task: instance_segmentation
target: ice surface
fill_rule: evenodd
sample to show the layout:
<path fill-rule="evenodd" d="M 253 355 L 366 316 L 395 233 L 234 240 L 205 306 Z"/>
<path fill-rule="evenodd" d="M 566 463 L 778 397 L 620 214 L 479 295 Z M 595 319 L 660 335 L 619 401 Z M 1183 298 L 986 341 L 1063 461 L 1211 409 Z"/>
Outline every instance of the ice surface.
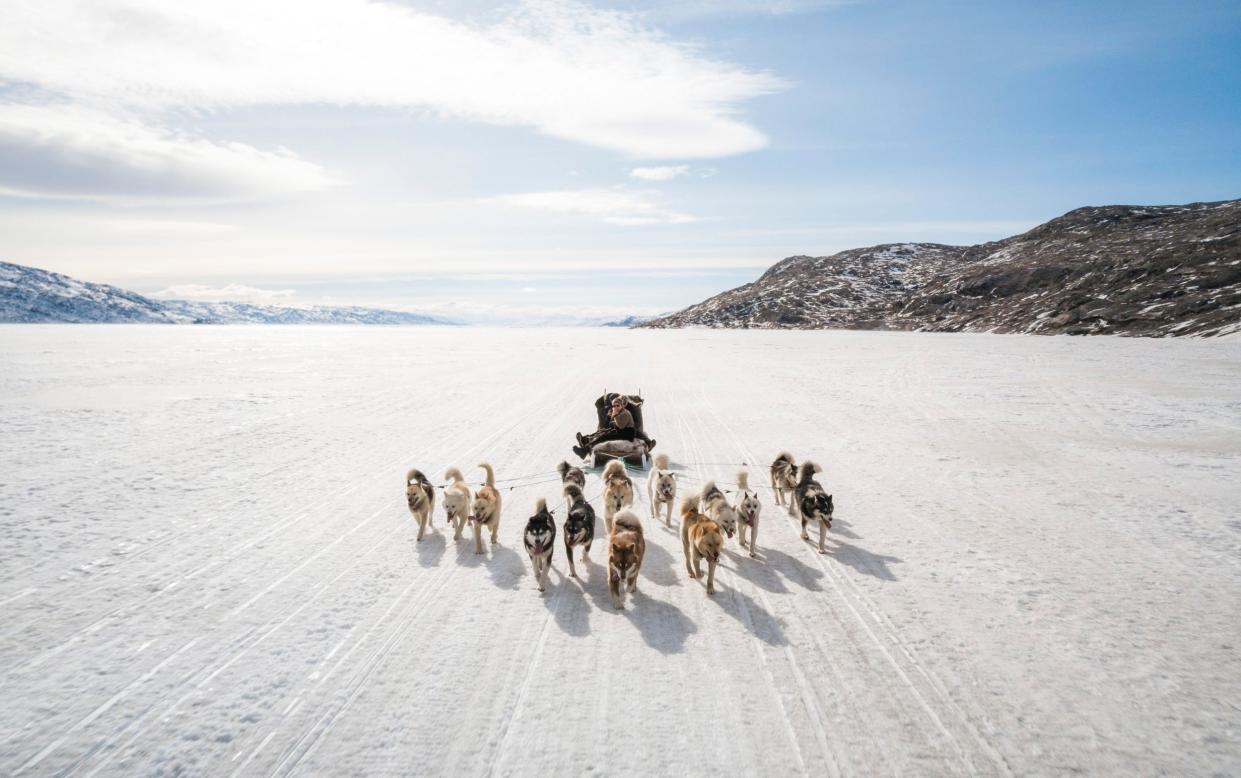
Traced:
<path fill-rule="evenodd" d="M 1236 774 L 1241 771 L 1241 520 L 1241 395 L 1241 342 L 839 332 L 0 326 L 0 673 L 0 774 L 202 775 L 617 774 Z M 506 492 L 500 545 L 483 558 L 445 534 L 442 509 L 422 544 L 403 502 L 403 472 L 416 465 L 438 482 L 446 466 L 494 462 L 500 478 L 551 470 L 594 417 L 593 399 L 605 389 L 643 392 L 648 427 L 689 486 L 709 477 L 729 481 L 745 461 L 753 484 L 766 484 L 765 466 L 782 447 L 820 462 L 839 515 L 825 557 L 815 553 L 764 490 L 757 562 L 730 543 L 713 598 L 685 575 L 677 535 L 648 519 L 643 482 L 636 489 L 650 544 L 638 595 L 618 614 L 607 601 L 599 541 L 581 583 L 570 579 L 560 546 L 547 594 L 539 596 L 519 536 L 536 498 L 556 496 L 555 483 Z"/>

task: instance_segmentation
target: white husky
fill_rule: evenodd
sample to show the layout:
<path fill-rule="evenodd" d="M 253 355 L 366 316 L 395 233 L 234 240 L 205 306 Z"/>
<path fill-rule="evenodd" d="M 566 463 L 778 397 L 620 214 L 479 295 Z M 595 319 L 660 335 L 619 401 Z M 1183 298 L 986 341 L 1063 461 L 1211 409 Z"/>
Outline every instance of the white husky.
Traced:
<path fill-rule="evenodd" d="M 675 474 L 669 470 L 669 458 L 665 453 L 655 456 L 655 469 L 648 475 L 647 482 L 648 497 L 652 519 L 658 518 L 661 505 L 666 505 L 666 524 L 670 527 L 676 492 L 676 483 Z"/>
<path fill-rule="evenodd" d="M 747 547 L 747 527 L 750 531 L 750 540 L 748 545 L 750 558 L 757 557 L 757 534 L 761 505 L 757 493 L 749 490 L 748 485 L 748 474 L 743 471 L 737 474 L 738 495 L 734 504 L 734 510 L 739 520 L 739 542 L 742 547 Z"/>

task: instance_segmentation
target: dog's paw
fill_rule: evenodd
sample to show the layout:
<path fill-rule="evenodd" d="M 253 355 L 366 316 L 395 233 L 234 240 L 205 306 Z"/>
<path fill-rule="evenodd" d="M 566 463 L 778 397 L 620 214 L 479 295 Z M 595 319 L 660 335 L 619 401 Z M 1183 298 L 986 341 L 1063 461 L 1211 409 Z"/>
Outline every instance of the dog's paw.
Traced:
<path fill-rule="evenodd" d="M 758 556 L 756 552 L 752 551 L 748 555 L 752 558 L 758 558 Z"/>

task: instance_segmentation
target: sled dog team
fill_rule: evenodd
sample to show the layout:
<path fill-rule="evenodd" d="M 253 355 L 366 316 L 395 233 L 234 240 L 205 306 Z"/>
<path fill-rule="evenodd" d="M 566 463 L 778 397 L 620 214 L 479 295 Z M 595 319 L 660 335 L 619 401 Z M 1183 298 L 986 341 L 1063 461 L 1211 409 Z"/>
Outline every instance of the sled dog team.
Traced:
<path fill-rule="evenodd" d="M 700 493 L 687 496 L 680 503 L 680 534 L 687 572 L 694 579 L 702 578 L 701 561 L 707 562 L 706 592 L 713 595 L 715 572 L 727 538 L 738 536 L 738 543 L 756 558 L 760 503 L 757 493 L 749 489 L 747 472 L 738 472 L 736 496 L 732 503 L 714 481 L 707 481 Z M 609 592 L 615 608 L 623 607 L 625 594 L 634 592 L 646 548 L 643 526 L 632 508 L 635 488 L 621 461 L 611 460 L 601 475 Z M 801 539 L 809 540 L 808 527 L 818 525 L 818 551 L 825 554 L 824 541 L 832 525 L 833 499 L 815 478 L 822 468 L 808 460 L 798 467 L 790 453 L 781 452 L 770 466 L 770 478 L 777 505 L 787 505 L 789 514 L 801 519 Z M 455 540 L 460 540 L 467 523 L 473 530 L 475 553 L 484 554 L 483 531 L 489 531 L 491 545 L 496 545 L 502 503 L 491 464 L 481 463 L 487 478 L 473 495 L 460 470 L 453 466 L 445 472 L 443 507 Z M 584 495 L 585 472 L 562 461 L 558 467 L 567 511 L 561 530 L 571 577 L 577 577 L 573 553 L 580 546 L 582 562 L 587 562 L 595 531 L 596 512 Z M 558 528 L 544 498 L 539 498 L 523 532 L 523 543 L 531 561 L 539 591 L 545 591 Z M 671 527 L 677 486 L 667 455 L 659 454 L 646 481 L 651 518 Z M 436 489 L 421 471 L 412 468 L 406 475 L 407 504 L 418 526 L 417 540 L 421 540 L 432 521 Z"/>

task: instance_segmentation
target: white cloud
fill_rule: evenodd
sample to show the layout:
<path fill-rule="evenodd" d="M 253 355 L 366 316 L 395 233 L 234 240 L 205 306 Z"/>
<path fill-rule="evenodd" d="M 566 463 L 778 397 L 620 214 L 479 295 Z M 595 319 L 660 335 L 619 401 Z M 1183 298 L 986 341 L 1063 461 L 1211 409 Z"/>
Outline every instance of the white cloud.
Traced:
<path fill-rule="evenodd" d="M 168 3 L 157 0 L 21 0 L 7 4 L 0 32 L 0 79 L 34 85 L 56 95 L 110 110 L 123 109 L 154 115 L 262 105 L 323 104 L 393 107 L 480 122 L 531 127 L 544 134 L 651 159 L 719 157 L 764 147 L 766 136 L 737 116 L 744 101 L 784 88 L 779 78 L 707 57 L 700 48 L 675 42 L 626 14 L 596 10 L 571 2 L 529 2 L 501 22 L 487 26 L 470 25 L 390 3 L 364 0 L 319 0 L 309 3 L 272 0 L 224 0 Z"/>
<path fill-rule="evenodd" d="M 218 301 L 264 303 L 287 303 L 296 293 L 291 289 L 265 289 L 234 283 L 222 287 L 214 287 L 198 284 L 173 285 L 151 295 L 157 298 L 202 301 Z"/>
<path fill-rule="evenodd" d="M 81 106 L 0 104 L 0 191 L 10 195 L 118 199 L 138 202 L 172 197 L 217 200 L 266 196 L 323 189 L 334 183 L 323 169 L 285 150 L 270 153 L 242 143 L 219 143 Z"/>
<path fill-rule="evenodd" d="M 488 199 L 505 205 L 588 217 L 612 224 L 630 226 L 656 224 L 679 224 L 699 221 L 698 217 L 665 208 L 661 206 L 644 193 L 618 189 L 599 189 L 521 193 L 504 195 Z"/>
<path fill-rule="evenodd" d="M 204 237 L 235 232 L 239 229 L 235 225 L 207 222 L 164 219 L 111 219 L 104 222 L 105 226 L 112 231 L 129 234 L 163 236 L 183 236 Z"/>
<path fill-rule="evenodd" d="M 634 167 L 629 173 L 630 177 L 643 180 L 660 181 L 668 181 L 689 173 L 690 169 L 689 165 L 677 165 L 673 166 Z"/>

